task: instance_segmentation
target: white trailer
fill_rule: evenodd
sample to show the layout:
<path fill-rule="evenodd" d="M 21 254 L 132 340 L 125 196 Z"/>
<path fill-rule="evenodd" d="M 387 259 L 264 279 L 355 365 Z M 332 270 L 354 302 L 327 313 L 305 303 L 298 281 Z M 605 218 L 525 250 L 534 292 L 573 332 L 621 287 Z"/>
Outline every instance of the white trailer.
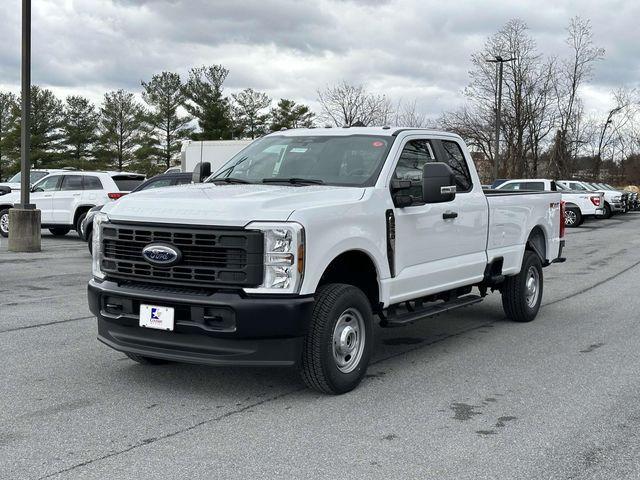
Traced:
<path fill-rule="evenodd" d="M 252 142 L 252 140 L 227 140 L 201 141 L 187 140 L 182 144 L 181 155 L 181 163 L 178 171 L 187 172 L 193 172 L 197 164 L 203 162 L 209 162 L 211 165 L 211 171 L 214 172 L 228 160 Z M 176 166 L 169 170 L 177 170 Z"/>

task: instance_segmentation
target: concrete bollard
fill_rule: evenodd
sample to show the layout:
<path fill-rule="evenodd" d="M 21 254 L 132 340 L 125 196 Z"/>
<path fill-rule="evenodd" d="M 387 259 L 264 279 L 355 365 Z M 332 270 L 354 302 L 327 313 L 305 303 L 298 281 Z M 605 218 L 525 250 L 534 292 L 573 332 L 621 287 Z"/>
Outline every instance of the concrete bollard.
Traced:
<path fill-rule="evenodd" d="M 31 209 L 11 208 L 9 211 L 9 227 L 8 250 L 14 252 L 37 252 L 41 251 L 41 211 L 36 209 Z"/>

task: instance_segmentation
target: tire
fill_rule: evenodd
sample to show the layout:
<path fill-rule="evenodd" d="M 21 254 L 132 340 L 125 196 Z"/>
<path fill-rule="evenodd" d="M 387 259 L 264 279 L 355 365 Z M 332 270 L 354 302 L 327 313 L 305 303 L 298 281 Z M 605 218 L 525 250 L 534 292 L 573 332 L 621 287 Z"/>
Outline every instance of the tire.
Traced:
<path fill-rule="evenodd" d="M 0 236 L 4 237 L 8 237 L 9 229 L 9 209 L 3 209 L 1 210 L 0 211 Z"/>
<path fill-rule="evenodd" d="M 88 249 L 90 254 L 92 254 L 93 242 L 93 233 L 90 229 L 87 235 L 87 243 Z"/>
<path fill-rule="evenodd" d="M 345 284 L 328 284 L 320 288 L 316 295 L 310 327 L 304 341 L 300 370 L 303 381 L 309 387 L 326 394 L 341 394 L 351 391 L 360 383 L 366 372 L 373 346 L 373 316 L 369 300 L 361 290 L 353 286 Z"/>
<path fill-rule="evenodd" d="M 167 360 L 144 356 L 136 354 L 130 353 L 125 352 L 125 355 L 132 360 L 138 363 L 145 365 L 160 365 L 169 363 L 169 361 Z"/>
<path fill-rule="evenodd" d="M 82 223 L 86 217 L 87 213 L 88 212 L 83 212 L 78 218 L 76 222 L 75 227 L 76 232 L 80 238 L 84 239 L 84 237 L 82 231 Z"/>
<path fill-rule="evenodd" d="M 579 209 L 574 208 L 570 208 L 565 210 L 565 226 L 568 228 L 575 228 L 579 226 L 583 223 L 583 217 Z"/>
<path fill-rule="evenodd" d="M 537 254 L 529 250 L 525 251 L 520 273 L 516 275 L 506 277 L 505 281 L 502 287 L 502 301 L 504 312 L 509 319 L 518 322 L 529 322 L 534 320 L 539 310 L 543 294 L 543 274 L 541 261 Z M 529 283 L 533 277 L 533 286 Z M 531 289 L 535 286 L 535 294 Z"/>
<path fill-rule="evenodd" d="M 602 217 L 602 218 L 607 219 L 611 218 L 612 214 L 612 211 L 610 205 L 606 202 L 605 201 L 604 208 L 604 214 Z"/>
<path fill-rule="evenodd" d="M 55 227 L 49 229 L 50 233 L 55 236 L 65 236 L 71 229 L 67 227 Z"/>

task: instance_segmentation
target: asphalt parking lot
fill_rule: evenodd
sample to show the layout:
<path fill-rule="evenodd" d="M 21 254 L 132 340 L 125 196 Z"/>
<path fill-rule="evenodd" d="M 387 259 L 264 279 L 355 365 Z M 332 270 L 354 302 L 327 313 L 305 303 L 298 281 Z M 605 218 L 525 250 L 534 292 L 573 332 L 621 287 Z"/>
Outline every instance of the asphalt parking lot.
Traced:
<path fill-rule="evenodd" d="M 376 357 L 363 384 L 351 393 L 334 398 L 305 389 L 293 370 L 281 369 L 217 368 L 188 365 L 141 366 L 96 341 L 96 325 L 86 305 L 86 284 L 90 275 L 90 257 L 85 245 L 72 233 L 61 239 L 44 234 L 41 254 L 8 254 L 5 240 L 0 246 L 0 392 L 0 478 L 12 479 L 325 478 L 543 479 L 640 478 L 640 325 L 638 321 L 640 273 L 640 212 L 592 222 L 568 232 L 566 263 L 546 268 L 543 306 L 537 319 L 528 325 L 505 321 L 497 293 L 480 304 L 400 329 L 378 330 Z"/>

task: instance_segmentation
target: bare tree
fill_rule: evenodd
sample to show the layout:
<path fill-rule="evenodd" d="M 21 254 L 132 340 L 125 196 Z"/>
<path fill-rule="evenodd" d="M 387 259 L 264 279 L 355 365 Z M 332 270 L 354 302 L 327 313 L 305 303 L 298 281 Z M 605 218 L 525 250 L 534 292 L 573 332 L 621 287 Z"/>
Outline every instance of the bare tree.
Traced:
<path fill-rule="evenodd" d="M 575 16 L 570 22 L 566 42 L 572 53 L 571 58 L 563 63 L 560 73 L 560 80 L 556 83 L 555 92 L 559 117 L 559 124 L 551 154 L 551 169 L 557 176 L 564 177 L 570 173 L 570 161 L 575 150 L 576 132 L 580 123 L 582 111 L 578 95 L 579 87 L 591 77 L 594 63 L 603 58 L 605 50 L 594 45 L 590 21 Z"/>
<path fill-rule="evenodd" d="M 400 127 L 410 127 L 421 128 L 426 126 L 427 122 L 425 114 L 418 111 L 416 99 L 412 102 L 408 103 L 403 102 L 400 100 L 396 106 L 393 124 Z"/>
<path fill-rule="evenodd" d="M 375 125 L 384 125 L 392 118 L 393 110 L 390 100 L 384 95 L 379 95 L 368 92 L 363 85 L 351 85 L 344 81 L 334 86 L 328 86 L 324 89 L 316 91 L 321 108 L 320 118 L 336 126 Z"/>

